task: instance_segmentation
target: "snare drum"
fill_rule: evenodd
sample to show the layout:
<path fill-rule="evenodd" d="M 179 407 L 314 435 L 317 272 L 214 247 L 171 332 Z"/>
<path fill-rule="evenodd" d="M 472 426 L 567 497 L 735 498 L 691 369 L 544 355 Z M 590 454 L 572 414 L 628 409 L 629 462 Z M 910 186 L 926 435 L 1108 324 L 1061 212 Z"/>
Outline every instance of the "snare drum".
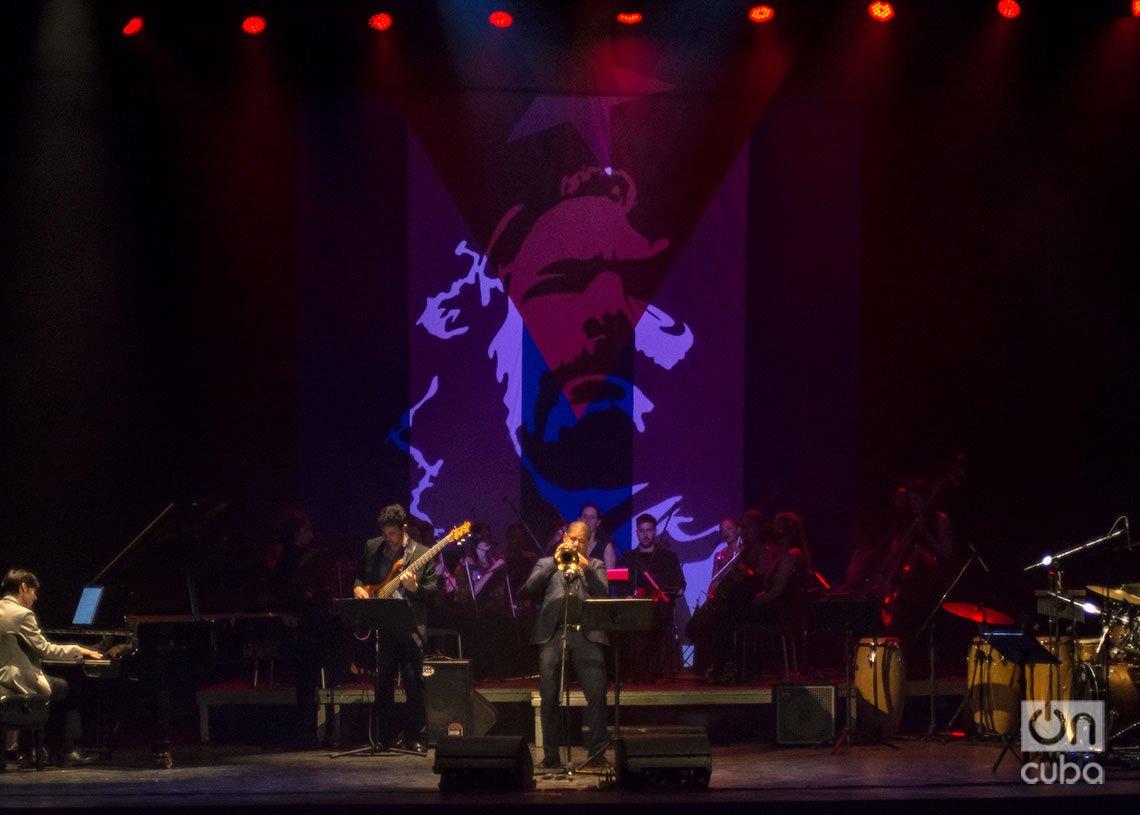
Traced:
<path fill-rule="evenodd" d="M 1071 698 L 1071 689 L 1074 667 L 1074 643 L 1071 637 L 1062 637 L 1056 640 L 1048 636 L 1038 636 L 1038 640 L 1042 647 L 1060 659 L 1060 664 L 1030 664 L 1025 666 L 1026 674 L 1026 699 L 1031 701 L 1066 700 Z"/>
<path fill-rule="evenodd" d="M 856 663 L 854 679 L 855 697 L 854 701 L 855 725 L 860 732 L 881 736 L 893 735 L 899 731 L 906 695 L 906 677 L 902 651 L 897 638 L 864 638 L 859 641 L 855 655 Z"/>
<path fill-rule="evenodd" d="M 967 704 L 973 712 L 973 721 L 988 732 L 1004 735 L 1012 731 L 1020 701 L 1020 666 L 1009 662 L 980 637 L 974 637 L 968 652 L 967 671 Z"/>

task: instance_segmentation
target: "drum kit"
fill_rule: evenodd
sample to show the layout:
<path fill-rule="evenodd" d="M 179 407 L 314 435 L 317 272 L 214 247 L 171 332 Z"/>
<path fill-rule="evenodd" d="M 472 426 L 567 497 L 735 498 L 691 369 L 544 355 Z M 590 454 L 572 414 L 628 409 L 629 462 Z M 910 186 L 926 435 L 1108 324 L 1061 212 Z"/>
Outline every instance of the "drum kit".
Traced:
<path fill-rule="evenodd" d="M 967 692 L 960 711 L 968 711 L 978 732 L 989 735 L 1008 736 L 1018 724 L 1020 701 L 1064 700 L 1107 701 L 1109 740 L 1117 742 L 1140 727 L 1140 584 L 1132 583 L 1113 587 L 1089 585 L 1086 592 L 1067 592 L 1057 589 L 1038 593 L 1038 611 L 1050 617 L 1049 634 L 1036 637 L 1043 649 L 1056 658 L 1055 663 L 1015 664 L 994 648 L 988 635 L 980 630 L 969 646 L 967 657 Z M 1014 622 L 1010 616 L 994 609 L 963 603 L 943 603 L 945 611 L 985 626 L 1008 626 Z M 1100 622 L 1100 636 L 1079 637 L 1078 624 L 1085 619 Z M 1062 621 L 1071 622 L 1065 634 Z M 1095 595 L 1096 603 L 1083 599 Z"/>

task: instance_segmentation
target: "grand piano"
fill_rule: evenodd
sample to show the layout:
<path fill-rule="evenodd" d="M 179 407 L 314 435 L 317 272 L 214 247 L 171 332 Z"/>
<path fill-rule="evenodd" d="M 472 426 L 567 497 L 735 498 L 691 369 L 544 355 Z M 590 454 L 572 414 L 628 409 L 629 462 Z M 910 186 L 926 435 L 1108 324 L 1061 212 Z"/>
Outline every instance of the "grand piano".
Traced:
<path fill-rule="evenodd" d="M 242 640 L 267 634 L 259 629 L 277 625 L 279 614 L 258 608 L 260 599 L 251 578 L 258 570 L 229 537 L 225 501 L 195 501 L 169 504 L 89 582 L 105 588 L 105 595 L 92 625 L 46 630 L 51 639 L 80 641 L 104 653 L 107 658 L 76 663 L 46 663 L 51 671 L 76 682 L 93 684 L 86 695 L 96 698 L 95 730 L 97 747 L 109 753 L 116 722 L 124 700 L 146 697 L 155 766 L 172 768 L 171 732 L 172 698 L 180 692 L 192 693 L 218 670 L 241 660 Z"/>

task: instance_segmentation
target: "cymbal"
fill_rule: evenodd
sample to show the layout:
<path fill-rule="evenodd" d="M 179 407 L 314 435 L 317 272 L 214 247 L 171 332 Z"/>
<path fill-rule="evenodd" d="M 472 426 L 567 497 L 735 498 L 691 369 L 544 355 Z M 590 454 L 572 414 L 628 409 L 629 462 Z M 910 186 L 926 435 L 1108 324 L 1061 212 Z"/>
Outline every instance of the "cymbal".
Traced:
<path fill-rule="evenodd" d="M 1109 599 L 1126 602 L 1130 604 L 1140 606 L 1140 597 L 1125 588 L 1112 588 L 1096 585 L 1089 585 L 1085 588 L 1091 592 Z M 1129 589 L 1134 588 L 1134 584 L 1129 584 Z"/>
<path fill-rule="evenodd" d="M 961 602 L 943 602 L 942 608 L 955 615 L 974 622 L 1001 625 L 1011 625 L 1014 621 L 1012 617 L 1002 612 L 982 606 L 978 604 Z"/>

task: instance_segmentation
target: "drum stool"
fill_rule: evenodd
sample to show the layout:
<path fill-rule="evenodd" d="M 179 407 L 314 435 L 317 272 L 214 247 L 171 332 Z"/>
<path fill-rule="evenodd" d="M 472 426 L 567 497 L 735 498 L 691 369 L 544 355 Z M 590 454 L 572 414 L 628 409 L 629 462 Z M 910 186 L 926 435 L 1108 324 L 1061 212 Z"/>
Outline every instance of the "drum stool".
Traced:
<path fill-rule="evenodd" d="M 0 752 L 0 774 L 7 769 L 6 754 L 8 731 L 30 730 L 32 734 L 32 746 L 34 758 L 34 765 L 38 771 L 43 768 L 43 758 L 46 728 L 50 707 L 50 694 L 0 694 L 0 744 L 3 748 Z"/>

